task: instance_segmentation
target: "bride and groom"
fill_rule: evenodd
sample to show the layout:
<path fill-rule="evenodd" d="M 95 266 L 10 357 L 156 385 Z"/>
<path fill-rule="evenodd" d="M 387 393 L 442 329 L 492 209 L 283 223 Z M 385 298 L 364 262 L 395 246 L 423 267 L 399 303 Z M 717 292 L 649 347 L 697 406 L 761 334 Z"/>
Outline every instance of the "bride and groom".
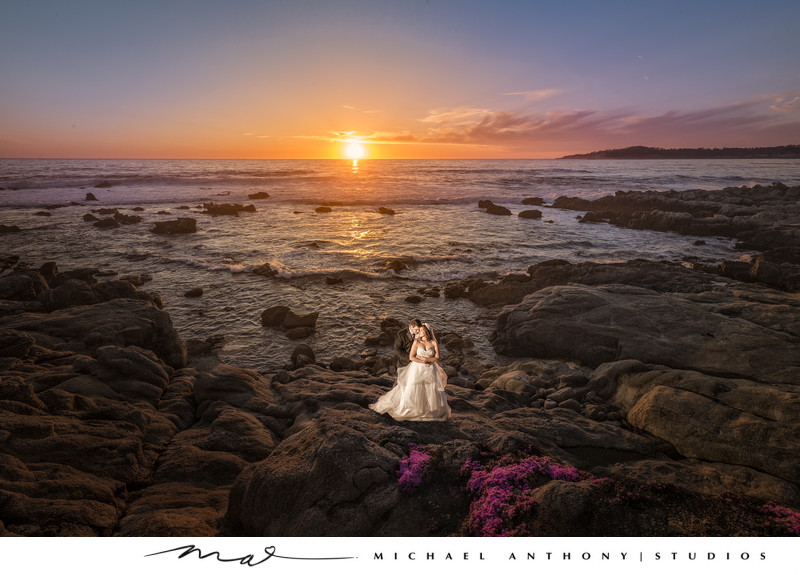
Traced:
<path fill-rule="evenodd" d="M 395 387 L 368 407 L 380 413 L 387 413 L 396 420 L 431 421 L 443 421 L 449 418 L 451 411 L 446 399 L 445 388 L 447 381 L 447 375 L 438 363 L 439 349 L 433 330 L 429 324 L 413 319 L 407 329 L 400 330 L 395 338 L 394 347 L 398 360 L 397 378 Z"/>

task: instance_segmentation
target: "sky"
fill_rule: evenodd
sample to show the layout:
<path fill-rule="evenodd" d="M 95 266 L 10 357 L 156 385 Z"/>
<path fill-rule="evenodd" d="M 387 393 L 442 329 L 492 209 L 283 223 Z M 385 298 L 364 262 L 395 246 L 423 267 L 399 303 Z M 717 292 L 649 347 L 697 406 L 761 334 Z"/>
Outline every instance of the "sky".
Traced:
<path fill-rule="evenodd" d="M 797 0 L 517 1 L 372 0 L 80 1 L 0 0 L 0 157 L 161 158 L 339 158 L 347 155 L 348 142 L 359 141 L 367 158 L 544 158 L 636 145 L 663 147 L 752 147 L 800 144 L 800 4 Z"/>

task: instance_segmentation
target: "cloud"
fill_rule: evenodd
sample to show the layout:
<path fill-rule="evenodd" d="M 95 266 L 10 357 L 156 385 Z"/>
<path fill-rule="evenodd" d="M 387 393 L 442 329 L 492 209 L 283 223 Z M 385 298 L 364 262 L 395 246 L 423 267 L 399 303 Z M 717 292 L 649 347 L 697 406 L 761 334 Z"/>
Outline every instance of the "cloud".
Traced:
<path fill-rule="evenodd" d="M 523 96 L 528 103 L 543 100 L 563 93 L 563 90 L 551 89 L 544 89 L 540 90 L 535 90 L 516 92 L 510 92 L 501 94 L 505 96 Z"/>
<path fill-rule="evenodd" d="M 540 148 L 543 144 L 561 142 L 596 142 L 600 145 L 633 145 L 644 142 L 654 145 L 710 145 L 695 142 L 718 141 L 720 146 L 733 139 L 747 145 L 748 137 L 772 133 L 783 136 L 791 131 L 787 128 L 800 125 L 800 119 L 789 123 L 784 113 L 800 111 L 800 96 L 789 95 L 765 96 L 745 101 L 688 111 L 673 110 L 647 115 L 628 109 L 602 111 L 593 109 L 557 110 L 542 114 L 531 114 L 460 107 L 449 110 L 434 110 L 423 122 L 433 124 L 419 141 L 425 143 L 469 144 L 478 146 L 533 147 Z"/>

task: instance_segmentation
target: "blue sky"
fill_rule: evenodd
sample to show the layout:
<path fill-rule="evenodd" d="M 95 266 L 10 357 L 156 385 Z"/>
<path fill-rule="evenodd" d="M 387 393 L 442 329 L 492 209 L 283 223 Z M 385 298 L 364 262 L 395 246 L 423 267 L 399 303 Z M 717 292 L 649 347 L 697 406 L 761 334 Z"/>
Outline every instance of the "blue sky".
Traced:
<path fill-rule="evenodd" d="M 346 140 L 360 139 L 373 157 L 544 157 L 638 144 L 667 147 L 783 145 L 800 142 L 800 1 L 593 2 L 307 1 L 275 2 L 5 2 L 0 9 L 0 156 L 117 157 L 335 157 Z"/>

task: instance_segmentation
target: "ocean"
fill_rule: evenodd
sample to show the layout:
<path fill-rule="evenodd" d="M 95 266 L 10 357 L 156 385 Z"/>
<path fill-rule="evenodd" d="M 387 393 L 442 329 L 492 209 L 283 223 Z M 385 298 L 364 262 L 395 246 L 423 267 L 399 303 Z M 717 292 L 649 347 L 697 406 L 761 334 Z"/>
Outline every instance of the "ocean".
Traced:
<path fill-rule="evenodd" d="M 0 159 L 0 224 L 19 226 L 22 232 L 2 235 L 3 251 L 35 266 L 54 260 L 63 270 L 89 266 L 118 276 L 149 274 L 154 278 L 139 289 L 160 293 L 177 329 L 185 339 L 225 338 L 218 354 L 229 364 L 269 373 L 286 365 L 297 342 L 260 324 L 260 312 L 274 305 L 286 305 L 298 313 L 319 311 L 316 333 L 304 340 L 324 363 L 337 356 L 360 357 L 366 336 L 378 334 L 381 318 L 393 317 L 405 322 L 416 316 L 440 330 L 465 334 L 475 342 L 475 356 L 488 363 L 499 363 L 488 341 L 496 314 L 463 299 L 423 296 L 421 303 L 408 303 L 405 298 L 456 280 L 474 277 L 495 278 L 511 272 L 524 273 L 531 264 L 556 258 L 572 261 L 617 262 L 636 258 L 712 263 L 743 257 L 730 238 L 703 238 L 705 245 L 693 245 L 697 238 L 668 233 L 621 229 L 605 224 L 579 224 L 579 212 L 521 205 L 524 197 L 542 197 L 547 205 L 561 195 L 592 199 L 621 190 L 713 189 L 778 182 L 800 186 L 800 163 L 796 160 L 590 160 L 361 160 L 357 165 L 345 160 L 92 160 Z M 83 215 L 109 206 L 145 221 L 112 229 L 99 229 L 84 221 Z M 157 235 L 149 231 L 153 223 L 180 217 L 197 218 L 197 233 L 180 236 Z M 238 217 L 201 214 L 203 202 L 255 204 L 256 212 L 241 212 Z M 484 198 L 512 209 L 513 217 L 490 216 L 476 206 Z M 271 279 L 251 272 L 266 262 L 280 273 Z M 544 212 L 540 220 L 517 218 L 518 211 L 534 208 Z M 385 267 L 396 258 L 412 265 L 398 272 Z M 186 298 L 185 291 L 202 287 L 202 298 Z M 250 200 L 249 194 L 268 192 L 267 199 Z M 326 277 L 341 277 L 343 282 L 329 286 Z M 330 213 L 317 213 L 315 209 L 329 203 Z M 380 214 L 379 206 L 394 210 L 394 215 Z M 84 200 L 92 192 L 98 201 Z"/>

